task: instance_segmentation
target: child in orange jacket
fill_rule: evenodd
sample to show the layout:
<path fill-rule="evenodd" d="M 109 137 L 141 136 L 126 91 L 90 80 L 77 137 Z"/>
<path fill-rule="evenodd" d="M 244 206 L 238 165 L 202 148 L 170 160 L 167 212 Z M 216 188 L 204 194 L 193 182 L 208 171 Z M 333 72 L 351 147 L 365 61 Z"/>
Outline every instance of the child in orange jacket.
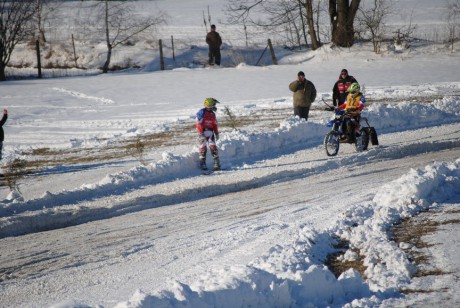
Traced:
<path fill-rule="evenodd" d="M 352 137 L 353 128 L 356 134 L 360 134 L 360 115 L 361 111 L 364 107 L 366 101 L 364 95 L 360 91 L 360 87 L 358 83 L 354 81 L 347 90 L 348 94 L 344 103 L 337 108 L 339 110 L 347 110 L 346 130 L 349 137 Z"/>

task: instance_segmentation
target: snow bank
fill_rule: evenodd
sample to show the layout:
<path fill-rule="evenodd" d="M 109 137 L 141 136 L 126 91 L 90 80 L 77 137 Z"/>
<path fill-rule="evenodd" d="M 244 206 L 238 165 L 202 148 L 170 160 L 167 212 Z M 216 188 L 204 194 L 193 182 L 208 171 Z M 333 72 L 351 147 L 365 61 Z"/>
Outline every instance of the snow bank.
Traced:
<path fill-rule="evenodd" d="M 405 255 L 393 242 L 389 241 L 386 231 L 394 223 L 405 217 L 410 216 L 453 198 L 460 196 L 460 159 L 452 163 L 437 162 L 421 170 L 412 170 L 407 174 L 381 188 L 370 204 L 358 205 L 351 209 L 329 229 L 329 233 L 321 233 L 300 225 L 298 236 L 284 246 L 275 246 L 264 256 L 259 258 L 244 268 L 227 267 L 204 274 L 200 280 L 190 286 L 174 281 L 170 289 L 151 294 L 139 290 L 127 301 L 116 304 L 116 308 L 171 307 L 278 307 L 343 306 L 348 304 L 352 306 L 378 305 L 384 299 L 395 295 L 402 286 L 409 283 L 414 268 Z M 364 283 L 358 272 L 352 269 L 345 272 L 337 279 L 323 264 L 327 254 L 333 251 L 332 245 L 335 234 L 349 241 L 351 248 L 357 248 L 364 257 L 364 264 L 368 267 L 365 273 L 368 278 Z"/>
<path fill-rule="evenodd" d="M 368 115 L 371 126 L 374 126 L 378 131 L 387 133 L 397 131 L 415 129 L 430 126 L 440 125 L 454 122 L 459 120 L 460 101 L 460 97 L 447 97 L 440 100 L 436 100 L 433 104 L 425 104 L 405 102 L 394 105 L 386 104 L 371 104 L 363 113 L 363 117 Z"/>
<path fill-rule="evenodd" d="M 320 234 L 301 226 L 299 237 L 284 247 L 277 246 L 272 248 L 270 254 L 243 268 L 237 267 L 224 267 L 220 270 L 211 271 L 205 274 L 194 285 L 189 286 L 176 281 L 172 282 L 170 289 L 151 294 L 138 290 L 129 301 L 119 303 L 116 308 L 153 307 L 299 307 L 340 305 L 371 294 L 357 272 L 353 270 L 349 270 L 337 279 L 320 261 L 319 257 L 324 258 L 327 252 L 331 250 L 330 242 L 331 238 L 324 234 Z"/>
<path fill-rule="evenodd" d="M 65 190 L 55 194 L 46 191 L 42 197 L 30 200 L 23 200 L 19 194 L 15 199 L 11 195 L 1 203 L 0 212 L 0 237 L 15 235 L 62 227 L 104 218 L 112 217 L 161 205 L 167 205 L 171 201 L 166 197 L 161 196 L 154 202 L 134 207 L 123 205 L 94 208 L 80 206 L 79 203 L 97 198 L 124 193 L 142 186 L 169 182 L 181 178 L 186 178 L 200 175 L 198 168 L 198 151 L 195 147 L 188 153 L 181 155 L 165 152 L 161 160 L 146 166 L 139 166 L 126 171 L 107 175 L 98 182 L 86 184 L 73 190 Z M 236 130 L 222 136 L 218 143 L 223 169 L 239 168 L 257 161 L 276 157 L 310 147 L 320 146 L 328 129 L 323 121 L 317 122 L 307 122 L 295 117 L 290 117 L 281 123 L 279 128 L 266 133 L 251 133 Z M 380 134 L 387 132 L 416 129 L 415 128 L 458 122 L 459 118 L 460 102 L 459 97 L 451 97 L 431 104 L 401 103 L 396 105 L 372 104 L 364 114 Z M 391 148 L 380 147 L 371 149 L 359 155 L 329 160 L 319 169 L 323 171 L 340 166 L 370 159 L 392 157 L 414 154 L 434 148 L 448 148 L 453 146 L 452 141 L 435 143 L 421 143 L 410 146 L 403 145 Z M 238 184 L 239 189 L 249 188 L 275 181 L 287 176 L 281 173 Z M 186 200 L 195 195 L 197 191 L 192 188 L 175 194 Z M 226 193 L 235 191 L 235 186 L 224 185 L 215 189 L 216 193 Z M 297 174 L 293 173 L 289 176 L 298 176 L 307 172 L 319 172 L 312 170 L 299 170 Z"/>
<path fill-rule="evenodd" d="M 437 162 L 420 170 L 412 170 L 404 176 L 382 187 L 375 196 L 371 203 L 354 207 L 345 213 L 343 219 L 337 223 L 334 232 L 341 237 L 349 241 L 351 248 L 356 248 L 365 256 L 364 263 L 367 267 L 366 274 L 370 288 L 374 291 L 396 292 L 402 287 L 409 282 L 415 269 L 403 252 L 397 245 L 389 240 L 386 232 L 394 223 L 423 211 L 436 207 L 440 203 L 450 200 L 458 202 L 460 193 L 460 158 L 453 163 Z"/>

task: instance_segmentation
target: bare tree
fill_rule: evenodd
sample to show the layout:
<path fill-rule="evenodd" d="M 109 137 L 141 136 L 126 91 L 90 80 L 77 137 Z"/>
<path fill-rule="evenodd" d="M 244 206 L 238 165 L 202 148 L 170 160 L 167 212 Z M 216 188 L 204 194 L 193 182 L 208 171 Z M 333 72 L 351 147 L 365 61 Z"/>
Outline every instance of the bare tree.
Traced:
<path fill-rule="evenodd" d="M 354 23 L 355 17 L 359 7 L 361 0 L 351 0 L 351 4 L 349 0 L 329 0 L 329 14 L 332 27 L 332 42 L 336 45 L 340 47 L 351 47 L 354 42 Z"/>
<path fill-rule="evenodd" d="M 267 27 L 266 28 L 283 26 L 289 29 L 297 30 L 300 23 L 301 32 L 305 30 L 305 25 L 303 22 L 304 15 L 307 20 L 308 31 L 312 44 L 312 48 L 315 49 L 321 46 L 317 36 L 319 29 L 314 28 L 319 26 L 318 20 L 319 16 L 320 1 L 318 0 L 316 23 L 313 0 L 229 0 L 227 7 L 227 14 L 231 15 L 234 23 L 240 22 L 243 17 L 245 22 L 247 21 L 257 26 Z M 354 41 L 354 22 L 361 0 L 333 0 L 329 0 L 329 15 L 331 23 L 331 39 L 334 44 L 341 47 L 349 47 L 353 45 Z M 267 17 L 265 21 L 251 19 L 250 11 L 258 10 Z M 304 9 L 297 13 L 299 3 Z M 296 36 L 301 36 L 298 32 Z"/>
<path fill-rule="evenodd" d="M 403 46 L 404 48 L 408 48 L 409 46 L 409 42 L 413 33 L 416 29 L 417 25 L 412 23 L 413 11 L 412 11 L 410 15 L 408 16 L 410 16 L 408 24 L 402 26 L 398 28 L 393 32 L 394 34 L 393 38 L 395 46 Z M 405 16 L 407 16 L 407 13 L 404 13 Z"/>
<path fill-rule="evenodd" d="M 376 53 L 380 53 L 380 48 L 382 40 L 383 42 L 385 31 L 385 19 L 388 15 L 392 13 L 392 8 L 393 4 L 391 0 L 373 0 L 373 5 L 368 8 L 359 8 L 360 14 L 357 18 L 359 22 L 366 30 L 370 32 L 373 45 L 373 51 Z"/>
<path fill-rule="evenodd" d="M 207 20 L 206 18 L 204 10 L 203 11 L 203 23 L 205 30 L 206 34 L 207 33 L 209 32 L 207 28 L 207 26 L 208 22 L 211 27 L 211 19 L 210 8 L 208 4 L 207 9 Z"/>
<path fill-rule="evenodd" d="M 316 10 L 314 10 L 314 13 L 316 18 L 313 18 L 313 20 L 315 24 L 316 36 L 318 40 L 318 43 L 321 47 L 320 30 L 320 17 L 322 9 L 321 6 L 322 1 L 317 1 Z"/>
<path fill-rule="evenodd" d="M 36 0 L 36 12 L 34 17 L 36 25 L 36 29 L 38 36 L 39 41 L 42 45 L 46 42 L 45 27 L 44 25 L 46 21 L 48 21 L 58 15 L 58 9 L 65 3 L 58 0 Z"/>
<path fill-rule="evenodd" d="M 456 39 L 456 29 L 459 28 L 460 24 L 460 0 L 455 0 L 453 1 L 448 3 L 448 16 L 447 20 L 449 32 L 449 40 L 451 43 L 451 50 L 453 51 L 455 39 Z"/>
<path fill-rule="evenodd" d="M 309 31 L 312 45 L 312 49 L 315 50 L 319 48 L 320 47 L 320 43 L 317 37 L 317 32 L 315 29 L 314 14 L 312 0 L 306 0 L 303 5 L 304 5 L 306 11 L 307 21 Z"/>
<path fill-rule="evenodd" d="M 296 41 L 300 47 L 302 39 L 307 46 L 307 33 L 312 41 L 312 48 L 315 49 L 319 47 L 319 42 L 316 36 L 313 5 L 313 0 L 229 0 L 226 10 L 227 15 L 229 16 L 228 21 L 233 24 L 243 24 L 244 28 L 249 24 L 269 30 L 277 31 L 280 27 L 285 29 L 288 39 L 293 43 Z M 260 15 L 265 16 L 264 20 L 259 18 Z M 260 19 L 253 19 L 253 15 Z"/>
<path fill-rule="evenodd" d="M 245 30 L 245 36 L 248 37 L 247 28 L 247 24 L 263 28 L 268 31 L 281 28 L 285 30 L 287 34 L 288 40 L 294 41 L 296 39 L 291 39 L 292 35 L 292 29 L 296 29 L 297 25 L 291 23 L 293 11 L 296 11 L 296 4 L 292 5 L 292 1 L 266 0 L 229 0 L 226 6 L 227 21 L 231 24 L 242 24 Z M 296 32 L 295 36 L 298 41 L 299 38 Z M 260 13 L 265 18 L 259 18 Z M 257 15 L 257 20 L 252 17 Z"/>
<path fill-rule="evenodd" d="M 83 10 L 90 10 L 96 16 L 88 16 L 92 20 L 96 20 L 99 24 L 98 28 L 105 39 L 107 50 L 106 60 L 102 68 L 103 73 L 108 73 L 113 49 L 118 46 L 127 42 L 148 29 L 164 23 L 166 23 L 167 15 L 163 12 L 159 12 L 154 16 L 147 16 L 143 17 L 135 14 L 133 6 L 127 1 L 115 1 L 103 0 L 97 2 L 91 6 L 85 6 Z"/>
<path fill-rule="evenodd" d="M 5 81 L 6 79 L 5 70 L 10 60 L 12 52 L 17 44 L 25 39 L 31 32 L 32 26 L 30 21 L 35 11 L 35 0 L 24 0 L 20 1 L 0 0 L 0 81 Z"/>
<path fill-rule="evenodd" d="M 243 27 L 245 38 L 245 42 L 247 48 L 249 44 L 249 39 L 248 26 L 251 22 L 249 16 L 250 8 L 243 4 L 238 3 L 239 0 L 229 0 L 226 9 L 227 18 L 227 22 L 231 24 L 241 24 Z"/>
<path fill-rule="evenodd" d="M 251 20 L 256 26 L 260 26 L 269 31 L 273 31 L 277 32 L 280 27 L 285 29 L 287 37 L 294 37 L 295 39 L 291 41 L 294 45 L 296 41 L 298 45 L 301 45 L 302 36 L 305 40 L 307 38 L 302 33 L 305 27 L 302 19 L 299 13 L 299 2 L 290 0 L 268 0 L 260 2 L 259 7 L 260 11 L 266 18 L 262 20 Z M 304 43 L 307 44 L 306 40 Z"/>

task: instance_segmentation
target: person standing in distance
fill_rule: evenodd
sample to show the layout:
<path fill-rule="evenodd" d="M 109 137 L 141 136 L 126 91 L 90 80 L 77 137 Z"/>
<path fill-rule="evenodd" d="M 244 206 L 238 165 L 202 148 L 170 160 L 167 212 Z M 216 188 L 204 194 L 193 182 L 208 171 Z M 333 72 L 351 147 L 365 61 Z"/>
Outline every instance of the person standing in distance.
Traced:
<path fill-rule="evenodd" d="M 221 61 L 221 59 L 220 48 L 222 44 L 222 40 L 221 37 L 217 31 L 216 33 L 216 27 L 213 23 L 213 25 L 211 25 L 211 31 L 207 34 L 206 39 L 206 43 L 208 44 L 209 48 L 209 62 L 208 60 L 209 65 L 214 65 L 212 64 L 220 65 Z"/>
<path fill-rule="evenodd" d="M 6 122 L 8 117 L 8 113 L 7 109 L 4 109 L 4 113 L 2 118 L 0 121 L 0 161 L 2 158 L 2 152 L 4 137 L 4 133 L 3 126 Z"/>
<path fill-rule="evenodd" d="M 289 88 L 293 93 L 293 99 L 294 115 L 298 116 L 303 119 L 308 120 L 309 111 L 312 104 L 316 97 L 317 93 L 316 89 L 313 83 L 305 78 L 305 75 L 303 71 L 299 71 L 297 80 L 294 81 L 289 84 Z"/>
<path fill-rule="evenodd" d="M 342 69 L 339 78 L 336 82 L 333 87 L 333 104 L 336 108 L 337 107 L 344 103 L 346 99 L 348 94 L 347 89 L 349 88 L 351 84 L 357 82 L 357 80 L 352 76 L 348 75 L 348 73 L 347 69 Z"/>

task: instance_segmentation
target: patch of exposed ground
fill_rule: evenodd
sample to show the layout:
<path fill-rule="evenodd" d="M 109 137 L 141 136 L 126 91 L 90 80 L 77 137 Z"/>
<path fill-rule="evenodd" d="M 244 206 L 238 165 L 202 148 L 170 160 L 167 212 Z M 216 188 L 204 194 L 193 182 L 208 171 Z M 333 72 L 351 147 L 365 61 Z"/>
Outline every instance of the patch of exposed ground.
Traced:
<path fill-rule="evenodd" d="M 389 231 L 391 237 L 406 254 L 408 258 L 416 267 L 416 271 L 413 277 L 424 278 L 431 276 L 437 276 L 455 274 L 437 264 L 433 257 L 431 250 L 436 248 L 439 243 L 434 243 L 427 238 L 447 227 L 450 228 L 454 226 L 458 228 L 460 220 L 457 215 L 451 214 L 459 214 L 460 210 L 449 210 L 444 212 L 440 209 L 420 213 L 419 215 L 403 220 L 399 223 L 394 225 Z M 416 293 L 429 293 L 433 292 L 446 291 L 447 288 L 432 290 L 434 289 L 423 289 L 419 288 L 415 289 L 409 287 L 400 291 L 405 294 Z"/>
<path fill-rule="evenodd" d="M 401 249 L 405 252 L 408 258 L 417 267 L 413 277 L 422 279 L 431 276 L 449 275 L 453 274 L 458 276 L 458 273 L 453 273 L 439 266 L 435 261 L 431 252 L 438 244 L 427 240 L 427 237 L 434 234 L 444 228 L 451 229 L 453 225 L 458 229 L 460 222 L 459 214 L 460 210 L 455 209 L 451 210 L 431 210 L 401 221 L 393 226 L 388 232 L 390 239 L 396 242 Z M 366 268 L 362 261 L 364 259 L 358 250 L 354 249 L 351 250 L 355 257 L 350 259 L 344 257 L 345 253 L 349 253 L 349 243 L 338 238 L 335 252 L 327 257 L 326 266 L 338 277 L 348 269 L 352 268 L 358 271 L 365 280 L 364 272 Z M 408 287 L 399 291 L 404 294 L 446 292 L 449 290 L 447 287 L 438 289 L 426 288 L 412 288 Z"/>
<path fill-rule="evenodd" d="M 60 150 L 52 149 L 46 147 L 33 149 L 19 154 L 27 159 L 21 159 L 21 169 L 16 168 L 17 164 L 16 159 L 6 164 L 3 168 L 3 173 L 8 181 L 0 181 L 0 185 L 7 185 L 11 187 L 10 181 L 15 182 L 23 176 L 27 174 L 33 174 L 49 168 L 53 168 L 59 166 L 70 166 L 82 164 L 87 164 L 102 163 L 120 160 L 126 158 L 130 159 L 134 158 L 144 165 L 148 163 L 145 159 L 145 154 L 155 149 L 171 146 L 190 144 L 195 144 L 196 130 L 194 120 L 190 120 L 172 124 L 167 132 L 160 132 L 122 139 L 115 143 L 111 142 L 105 146 L 87 147 Z M 226 115 L 219 117 L 220 133 L 231 132 L 234 129 L 253 131 L 264 131 L 271 130 L 279 126 L 280 122 L 292 115 L 292 108 L 272 108 L 260 110 L 256 114 L 233 117 Z"/>
<path fill-rule="evenodd" d="M 168 132 L 163 132 L 147 134 L 140 136 L 123 139 L 110 145 L 94 147 L 84 147 L 75 149 L 59 150 L 55 150 L 48 148 L 37 148 L 21 154 L 29 158 L 27 169 L 32 172 L 44 168 L 49 168 L 61 165 L 75 165 L 84 163 L 107 162 L 129 157 L 136 157 L 140 154 L 139 151 L 147 152 L 156 148 L 187 144 L 191 144 L 195 142 L 196 131 L 194 122 L 191 120 L 172 125 Z M 271 109 L 263 110 L 256 115 L 244 116 L 240 116 L 235 120 L 231 121 L 226 117 L 219 118 L 220 130 L 223 133 L 228 132 L 235 128 L 243 130 L 256 130 L 261 129 L 268 130 L 279 126 L 280 122 L 285 119 L 291 114 L 292 110 L 287 108 L 283 109 Z"/>
<path fill-rule="evenodd" d="M 355 249 L 350 249 L 348 241 L 342 239 L 338 239 L 334 247 L 336 249 L 335 252 L 327 256 L 325 264 L 333 273 L 337 278 L 344 272 L 351 268 L 352 268 L 359 272 L 359 273 L 363 279 L 366 279 L 365 270 L 368 268 L 363 264 L 364 256 L 360 254 L 359 250 Z M 346 251 L 351 251 L 351 254 L 355 257 L 349 258 L 345 258 Z"/>

